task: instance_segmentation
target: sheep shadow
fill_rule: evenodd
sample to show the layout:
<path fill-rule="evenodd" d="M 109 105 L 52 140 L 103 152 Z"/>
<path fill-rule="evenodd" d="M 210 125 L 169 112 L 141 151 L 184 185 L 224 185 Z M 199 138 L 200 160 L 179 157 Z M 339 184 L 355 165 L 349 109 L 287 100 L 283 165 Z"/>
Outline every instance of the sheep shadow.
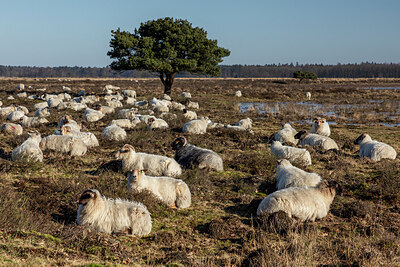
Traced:
<path fill-rule="evenodd" d="M 120 160 L 114 160 L 107 162 L 100 165 L 96 170 L 88 171 L 85 173 L 92 175 L 98 175 L 104 172 L 110 171 L 118 173 L 123 173 L 122 161 Z"/>
<path fill-rule="evenodd" d="M 64 225 L 70 225 L 75 224 L 77 211 L 66 205 L 63 205 L 59 207 L 59 211 L 56 213 L 52 213 L 51 216 L 52 220 L 57 223 Z"/>

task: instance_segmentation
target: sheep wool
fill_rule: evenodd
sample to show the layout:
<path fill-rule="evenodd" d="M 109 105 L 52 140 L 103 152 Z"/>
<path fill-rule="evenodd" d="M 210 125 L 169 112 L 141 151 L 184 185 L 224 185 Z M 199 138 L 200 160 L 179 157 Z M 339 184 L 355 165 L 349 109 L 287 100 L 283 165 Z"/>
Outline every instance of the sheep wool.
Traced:
<path fill-rule="evenodd" d="M 185 134 L 185 132 L 193 134 L 202 134 L 206 133 L 208 124 L 211 123 L 211 119 L 210 121 L 207 117 L 202 117 L 201 119 L 193 120 L 188 122 L 183 125 L 183 129 L 182 130 Z"/>
<path fill-rule="evenodd" d="M 87 146 L 79 139 L 72 136 L 58 135 L 51 135 L 46 137 L 43 137 L 40 143 L 40 148 L 44 150 L 51 150 L 63 153 L 68 153 L 72 156 L 81 156 L 87 153 Z"/>
<path fill-rule="evenodd" d="M 318 174 L 314 173 L 309 173 L 294 166 L 287 160 L 283 159 L 284 160 L 278 160 L 277 172 L 276 177 L 276 186 L 278 190 L 291 187 L 296 187 L 315 186 L 321 182 L 322 178 Z"/>
<path fill-rule="evenodd" d="M 318 117 L 316 118 L 315 118 L 312 124 L 312 127 L 310 132 L 313 133 L 329 137 L 331 133 L 329 125 L 326 120 L 327 119 L 323 118 Z"/>
<path fill-rule="evenodd" d="M 361 157 L 367 157 L 374 161 L 379 161 L 386 158 L 391 159 L 396 159 L 397 153 L 393 147 L 387 144 L 373 140 L 372 139 L 368 134 L 364 133 L 363 132 L 354 142 L 355 144 L 360 146 L 359 155 Z"/>
<path fill-rule="evenodd" d="M 244 119 L 238 120 L 240 121 L 236 123 L 235 126 L 239 126 L 243 127 L 247 129 L 251 129 L 252 127 L 253 120 L 249 118 Z"/>
<path fill-rule="evenodd" d="M 326 136 L 315 134 L 308 133 L 305 131 L 299 131 L 295 136 L 296 139 L 299 139 L 299 142 L 301 146 L 306 146 L 306 145 L 310 146 L 314 148 L 327 150 L 334 149 L 338 150 L 339 148 L 336 142 L 332 139 Z"/>
<path fill-rule="evenodd" d="M 156 118 L 157 119 L 151 118 L 148 121 L 148 130 L 161 129 L 165 129 L 169 127 L 168 123 L 162 119 Z"/>
<path fill-rule="evenodd" d="M 284 146 L 278 141 L 273 141 L 272 145 L 271 146 L 271 153 L 278 159 L 286 159 L 291 162 L 294 163 L 298 163 L 306 165 L 311 165 L 311 156 L 309 152 L 305 149 L 302 149 L 289 146 Z"/>
<path fill-rule="evenodd" d="M 278 141 L 284 144 L 290 144 L 297 145 L 298 141 L 298 140 L 293 137 L 297 134 L 297 131 L 289 124 L 291 123 L 285 123 L 282 128 L 275 136 L 275 141 Z"/>
<path fill-rule="evenodd" d="M 124 129 L 120 127 L 115 124 L 111 124 L 104 129 L 101 135 L 101 136 L 107 140 L 114 141 L 122 141 L 126 139 L 127 135 L 126 131 Z"/>
<path fill-rule="evenodd" d="M 89 132 L 77 132 L 73 130 L 71 126 L 67 125 L 63 125 L 61 129 L 61 133 L 62 135 L 71 136 L 75 137 L 79 139 L 88 147 L 95 147 L 99 146 L 99 143 L 97 138 L 93 133 Z"/>
<path fill-rule="evenodd" d="M 23 129 L 21 125 L 13 123 L 5 123 L 1 125 L 0 130 L 6 133 L 16 135 L 22 135 L 23 131 Z"/>
<path fill-rule="evenodd" d="M 12 161 L 24 160 L 29 161 L 37 161 L 42 162 L 43 160 L 43 155 L 42 151 L 39 146 L 39 144 L 41 140 L 41 136 L 39 132 L 35 131 L 33 132 L 29 132 L 30 137 L 26 140 L 19 146 L 12 151 Z"/>

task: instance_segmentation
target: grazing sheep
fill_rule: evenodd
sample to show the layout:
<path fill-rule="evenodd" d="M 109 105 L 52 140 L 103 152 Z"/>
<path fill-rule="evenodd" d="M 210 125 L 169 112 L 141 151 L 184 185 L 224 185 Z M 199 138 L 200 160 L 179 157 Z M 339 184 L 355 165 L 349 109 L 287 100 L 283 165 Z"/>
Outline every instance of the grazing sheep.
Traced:
<path fill-rule="evenodd" d="M 187 109 L 183 109 L 183 115 L 186 120 L 195 120 L 197 119 L 197 115 L 195 111 L 188 111 Z"/>
<path fill-rule="evenodd" d="M 329 137 L 331 133 L 329 125 L 326 120 L 327 119 L 323 118 L 318 117 L 314 119 L 311 130 L 311 133 L 313 133 Z"/>
<path fill-rule="evenodd" d="M 299 139 L 300 146 L 304 146 L 308 145 L 315 148 L 320 149 L 328 150 L 330 149 L 334 149 L 338 150 L 339 149 L 337 143 L 332 139 L 326 136 L 321 135 L 317 134 L 307 133 L 307 131 L 300 131 L 295 135 L 295 139 Z"/>
<path fill-rule="evenodd" d="M 136 98 L 137 97 L 136 92 L 135 90 L 122 90 L 122 95 L 133 98 Z"/>
<path fill-rule="evenodd" d="M 40 108 L 35 111 L 34 116 L 35 117 L 44 118 L 50 116 L 50 111 L 49 107 L 43 107 L 45 108 Z"/>
<path fill-rule="evenodd" d="M 191 194 L 189 188 L 185 182 L 181 180 L 170 177 L 166 177 L 162 176 L 160 177 L 148 176 L 142 171 L 136 169 L 131 172 L 127 172 L 128 185 L 128 189 L 140 191 L 144 190 L 148 190 L 156 196 L 170 208 L 176 208 L 181 209 L 188 208 L 191 204 Z"/>
<path fill-rule="evenodd" d="M 188 169 L 195 168 L 204 169 L 204 168 L 217 170 L 218 171 L 223 171 L 223 163 L 222 159 L 218 154 L 211 150 L 203 148 L 198 147 L 188 143 L 185 137 L 181 137 L 175 139 L 172 144 L 172 148 L 175 150 L 175 154 L 174 158 L 183 168 Z"/>
<path fill-rule="evenodd" d="M 310 100 L 311 98 L 311 92 L 306 92 L 305 95 L 307 100 Z"/>
<path fill-rule="evenodd" d="M 364 133 L 363 132 L 353 143 L 360 146 L 359 155 L 361 157 L 368 157 L 374 161 L 379 161 L 385 158 L 391 159 L 395 159 L 397 155 L 395 149 L 391 146 L 387 144 L 373 140 L 372 139 L 368 134 Z"/>
<path fill-rule="evenodd" d="M 101 111 L 101 106 L 97 108 L 99 109 L 97 110 L 95 110 L 90 108 L 86 108 L 84 115 L 85 120 L 89 122 L 95 122 L 101 120 L 104 116 L 104 115 Z"/>
<path fill-rule="evenodd" d="M 58 135 L 49 135 L 49 136 L 42 138 L 41 142 L 40 143 L 40 148 L 43 150 L 51 150 L 63 153 L 68 153 L 72 156 L 81 156 L 87 153 L 87 147 L 84 143 L 84 142 L 79 139 L 72 136 Z"/>
<path fill-rule="evenodd" d="M 207 118 L 209 117 L 202 117 L 201 119 L 193 120 L 188 122 L 183 125 L 183 129 L 182 130 L 185 134 L 185 132 L 193 134 L 202 134 L 206 133 L 208 124 L 212 123 L 210 122 L 212 121 Z"/>
<path fill-rule="evenodd" d="M 284 146 L 278 141 L 273 141 L 272 145 L 271 146 L 271 153 L 278 159 L 286 159 L 293 163 L 298 163 L 306 165 L 311 165 L 311 158 L 310 154 L 306 149 L 302 149 L 289 146 Z"/>
<path fill-rule="evenodd" d="M 253 120 L 249 118 L 244 119 L 238 120 L 240 121 L 236 123 L 235 126 L 239 126 L 243 127 L 247 129 L 251 129 L 252 127 Z"/>
<path fill-rule="evenodd" d="M 187 98 L 191 98 L 191 93 L 187 92 L 182 92 L 181 95 L 182 97 Z"/>
<path fill-rule="evenodd" d="M 135 117 L 131 119 L 120 119 L 112 120 L 109 125 L 109 126 L 114 124 L 115 125 L 124 129 L 131 129 L 137 127 L 135 126 L 141 122 L 139 118 L 137 117 Z"/>
<path fill-rule="evenodd" d="M 134 169 L 147 170 L 148 174 L 154 176 L 163 176 L 176 177 L 181 175 L 182 171 L 180 166 L 174 159 L 167 157 L 158 155 L 142 153 L 137 153 L 132 145 L 126 144 L 122 148 L 118 150 L 115 156 L 117 160 L 122 160 L 123 169 L 129 171 Z"/>
<path fill-rule="evenodd" d="M 101 136 L 107 140 L 114 141 L 122 141 L 126 139 L 127 135 L 126 131 L 122 128 L 116 125 L 117 124 L 113 124 L 108 126 L 102 131 L 102 132 Z"/>
<path fill-rule="evenodd" d="M 168 123 L 162 119 L 156 118 L 157 119 L 151 118 L 149 118 L 148 121 L 148 129 L 149 131 L 155 129 L 165 129 L 169 127 Z"/>
<path fill-rule="evenodd" d="M 278 160 L 276 180 L 276 186 L 278 190 L 291 187 L 296 187 L 315 186 L 321 182 L 322 178 L 316 173 L 309 173 L 294 166 L 286 159 Z"/>
<path fill-rule="evenodd" d="M 235 92 L 235 97 L 242 97 L 242 92 L 239 90 Z"/>
<path fill-rule="evenodd" d="M 199 109 L 199 105 L 198 102 L 193 102 L 188 99 L 186 99 L 185 104 L 187 108 L 198 109 Z"/>
<path fill-rule="evenodd" d="M 19 122 L 20 122 L 21 125 L 25 127 L 30 127 L 35 126 L 41 124 L 48 123 L 49 121 L 47 119 L 38 117 L 28 117 L 24 115 L 24 116 L 21 117 Z"/>
<path fill-rule="evenodd" d="M 281 211 L 285 212 L 290 217 L 295 217 L 302 221 L 315 221 L 316 219 L 320 219 L 324 217 L 328 214 L 330 206 L 335 196 L 336 192 L 335 187 L 330 187 L 325 180 L 315 187 L 292 187 L 276 191 L 262 200 L 257 209 L 257 215 L 270 214 Z"/>
<path fill-rule="evenodd" d="M 22 135 L 23 131 L 23 129 L 21 125 L 13 123 L 5 123 L 1 125 L 0 130 L 6 133 L 16 135 Z"/>
<path fill-rule="evenodd" d="M 99 143 L 97 138 L 93 133 L 89 132 L 77 132 L 73 130 L 71 126 L 67 125 L 63 125 L 61 129 L 61 135 L 71 136 L 75 137 L 79 139 L 88 147 L 95 147 L 99 146 Z"/>
<path fill-rule="evenodd" d="M 29 161 L 37 161 L 42 162 L 43 160 L 43 155 L 42 151 L 39 146 L 39 144 L 41 140 L 41 136 L 39 132 L 35 131 L 31 132 L 28 132 L 28 133 L 30 137 L 26 140 L 19 146 L 12 151 L 12 161 L 24 160 Z"/>
<path fill-rule="evenodd" d="M 79 207 L 77 213 L 77 225 L 87 226 L 96 231 L 109 234 L 116 233 L 124 233 L 136 236 L 144 236 L 150 233 L 152 227 L 151 216 L 147 209 L 142 203 L 118 199 L 109 199 L 101 195 L 99 191 L 94 189 L 85 190 L 76 197 Z"/>
<path fill-rule="evenodd" d="M 298 141 L 298 140 L 293 137 L 297 134 L 297 131 L 289 124 L 291 123 L 285 123 L 282 128 L 275 136 L 275 141 L 279 141 L 284 144 L 290 144 L 297 145 Z"/>

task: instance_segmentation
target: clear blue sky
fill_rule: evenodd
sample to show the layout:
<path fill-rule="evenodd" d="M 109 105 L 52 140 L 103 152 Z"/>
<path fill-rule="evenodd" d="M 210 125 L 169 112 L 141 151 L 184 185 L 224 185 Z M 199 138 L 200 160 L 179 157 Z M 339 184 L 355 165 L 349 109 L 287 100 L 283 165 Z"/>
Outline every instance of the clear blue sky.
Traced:
<path fill-rule="evenodd" d="M 200 0 L 194 1 L 186 0 L 113 0 L 5 0 L 1 2 L 0 23 L 0 65 L 47 66 L 108 66 L 111 61 L 106 54 L 109 49 L 110 31 L 119 27 L 123 30 L 133 31 L 142 22 L 163 17 L 185 18 L 195 26 L 203 27 L 208 33 L 209 38 L 218 40 L 219 46 L 228 48 L 232 54 L 224 60 L 223 64 L 239 64 L 306 63 L 321 63 L 325 64 L 371 62 L 383 63 L 387 62 L 400 63 L 400 0 L 264 0 L 237 1 L 233 0 Z"/>

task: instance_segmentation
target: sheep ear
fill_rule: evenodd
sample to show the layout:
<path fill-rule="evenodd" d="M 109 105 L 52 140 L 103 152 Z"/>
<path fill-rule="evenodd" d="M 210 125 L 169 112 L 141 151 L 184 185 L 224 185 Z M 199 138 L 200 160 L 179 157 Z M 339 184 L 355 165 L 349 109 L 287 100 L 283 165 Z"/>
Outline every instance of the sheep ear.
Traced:
<path fill-rule="evenodd" d="M 77 195 L 76 198 L 75 197 L 77 203 L 83 205 L 87 204 L 90 200 L 91 199 L 95 199 L 96 197 L 96 193 L 91 190 L 85 190 L 85 191 Z"/>

